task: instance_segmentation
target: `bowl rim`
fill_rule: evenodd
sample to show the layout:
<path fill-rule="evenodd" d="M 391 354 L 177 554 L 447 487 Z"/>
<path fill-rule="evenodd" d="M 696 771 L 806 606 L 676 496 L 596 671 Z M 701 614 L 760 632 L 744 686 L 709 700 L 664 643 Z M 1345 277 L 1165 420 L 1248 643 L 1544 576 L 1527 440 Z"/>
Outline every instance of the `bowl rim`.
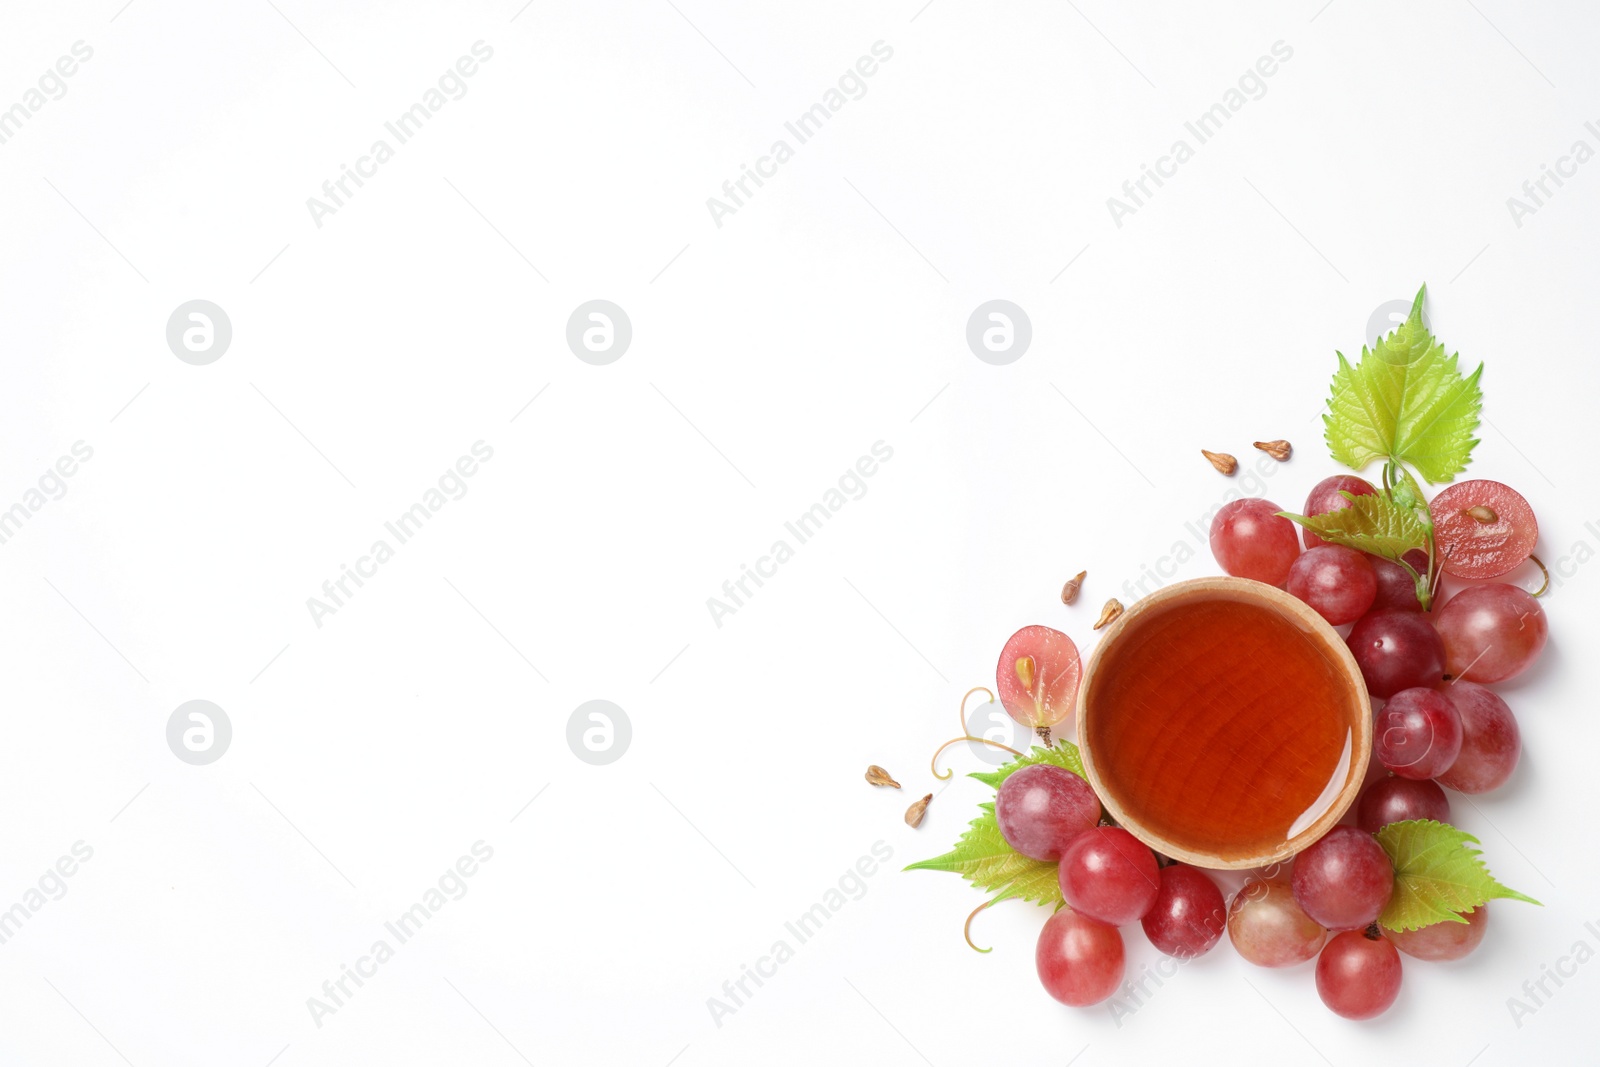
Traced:
<path fill-rule="evenodd" d="M 1208 869 L 1229 870 L 1256 868 L 1282 862 L 1309 846 L 1340 822 L 1364 786 L 1371 755 L 1372 714 L 1370 697 L 1354 655 L 1338 632 L 1308 605 L 1279 588 L 1253 580 L 1226 576 L 1210 576 L 1172 583 L 1138 600 L 1109 626 L 1084 665 L 1075 706 L 1076 735 L 1086 779 L 1114 821 L 1156 851 L 1175 860 Z M 1282 846 L 1266 852 L 1213 852 L 1186 846 L 1143 827 L 1123 809 L 1099 775 L 1088 739 L 1088 723 L 1092 713 L 1089 702 L 1095 674 L 1108 654 L 1144 617 L 1173 603 L 1216 598 L 1217 593 L 1259 604 L 1303 625 L 1321 639 L 1343 670 L 1354 697 L 1353 703 L 1355 744 L 1345 783 L 1325 812 Z"/>

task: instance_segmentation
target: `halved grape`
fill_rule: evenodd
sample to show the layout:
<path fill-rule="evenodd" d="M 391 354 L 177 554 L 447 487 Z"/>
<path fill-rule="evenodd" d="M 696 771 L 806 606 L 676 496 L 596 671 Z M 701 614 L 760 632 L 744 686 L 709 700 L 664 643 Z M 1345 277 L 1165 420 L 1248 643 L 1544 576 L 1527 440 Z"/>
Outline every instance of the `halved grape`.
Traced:
<path fill-rule="evenodd" d="M 1537 543 L 1538 527 L 1533 511 L 1524 497 L 1503 483 L 1487 480 L 1469 480 L 1447 486 L 1428 504 L 1435 527 L 1435 537 L 1444 572 L 1468 579 L 1487 579 L 1507 574 L 1528 558 Z"/>
<path fill-rule="evenodd" d="M 1295 559 L 1289 570 L 1286 588 L 1289 593 L 1304 602 L 1331 624 L 1335 626 L 1355 622 L 1371 608 L 1377 592 L 1377 580 L 1368 555 L 1343 546 L 1321 545 Z"/>
<path fill-rule="evenodd" d="M 1230 903 L 1227 923 L 1230 939 L 1241 956 L 1255 965 L 1266 967 L 1285 967 L 1311 960 L 1322 949 L 1329 932 L 1308 916 L 1295 900 L 1290 885 L 1283 881 L 1251 879 L 1239 891 Z"/>
<path fill-rule="evenodd" d="M 1058 876 L 1064 899 L 1077 911 L 1092 918 L 1117 926 L 1137 921 L 1150 911 L 1160 893 L 1160 872 L 1153 851 L 1126 830 L 1118 827 L 1097 827 L 1075 836 L 1064 849 L 1058 866 Z"/>
<path fill-rule="evenodd" d="M 1075 644 L 1068 635 L 1045 626 L 1033 625 L 1018 630 L 1003 646 L 997 667 L 996 686 L 1001 702 L 1013 719 L 1035 729 L 1056 725 L 1073 713 L 1081 675 L 1081 661 Z"/>
<path fill-rule="evenodd" d="M 1445 647 L 1447 672 L 1453 677 L 1483 683 L 1503 681 L 1522 673 L 1536 660 L 1548 637 L 1548 621 L 1536 598 L 1523 589 L 1499 582 L 1466 588 L 1450 599 L 1436 614 L 1435 624 Z"/>
<path fill-rule="evenodd" d="M 1371 694 L 1385 699 L 1404 689 L 1437 684 L 1444 677 L 1445 649 L 1439 634 L 1427 617 L 1420 613 L 1392 610 L 1371 611 L 1356 623 L 1348 636 L 1347 641 Z"/>
<path fill-rule="evenodd" d="M 1086 780 L 1063 768 L 1050 764 L 1035 764 L 1013 772 L 1001 783 L 995 803 L 995 812 L 1000 833 L 1015 850 L 1034 859 L 1049 862 L 1056 861 L 1072 837 L 1099 824 L 1101 804 Z"/>
<path fill-rule="evenodd" d="M 1421 819 L 1449 822 L 1450 814 L 1449 801 L 1437 782 L 1392 776 L 1375 780 L 1363 792 L 1358 803 L 1357 823 L 1365 832 L 1374 833 L 1389 823 Z"/>
<path fill-rule="evenodd" d="M 1319 956 L 1316 971 L 1317 990 L 1325 1005 L 1342 1017 L 1354 1020 L 1369 1019 L 1381 1014 L 1392 1005 L 1400 989 L 1402 969 L 1397 947 L 1375 930 L 1362 931 L 1352 930 L 1333 937 Z"/>
<path fill-rule="evenodd" d="M 1125 966 L 1124 945 L 1120 933 L 1115 927 L 1080 914 L 1068 906 L 1060 909 L 1043 925 L 1036 949 L 1036 968 L 1044 988 L 1055 999 L 1070 1006 L 1088 1006 L 1104 1000 L 1113 994 L 1121 983 Z"/>
<path fill-rule="evenodd" d="M 1375 921 L 1389 900 L 1394 888 L 1394 870 L 1388 856 L 1372 835 L 1356 827 L 1340 824 L 1295 856 L 1291 884 L 1295 900 L 1314 921 L 1332 930 L 1360 929 Z"/>
<path fill-rule="evenodd" d="M 1378 714 L 1375 728 L 1374 753 L 1385 768 L 1402 778 L 1418 780 L 1432 779 L 1450 769 L 1461 749 L 1463 733 L 1460 716 L 1451 702 L 1432 688 L 1415 687 L 1394 694 Z"/>
<path fill-rule="evenodd" d="M 1349 493 L 1356 496 L 1369 495 L 1375 493 L 1375 487 L 1364 479 L 1353 475 L 1335 475 L 1324 479 L 1313 488 L 1308 496 L 1303 514 L 1308 517 L 1325 514 L 1349 507 L 1351 502 L 1342 493 Z M 1328 543 L 1307 529 L 1301 528 L 1301 535 L 1308 550 L 1324 545 Z"/>
<path fill-rule="evenodd" d="M 1229 502 L 1218 510 L 1210 526 L 1209 541 L 1214 557 L 1225 572 L 1232 576 L 1256 580 L 1270 585 L 1282 586 L 1300 549 L 1295 524 L 1278 513 L 1284 510 L 1267 500 L 1247 498 Z"/>
<path fill-rule="evenodd" d="M 1484 686 L 1466 681 L 1454 681 L 1438 689 L 1454 705 L 1461 719 L 1463 731 L 1462 748 L 1454 764 L 1437 778 L 1440 784 L 1467 794 L 1479 794 L 1498 788 L 1511 776 L 1519 760 L 1521 747 L 1520 732 L 1514 715 L 1504 700 Z"/>
<path fill-rule="evenodd" d="M 1407 932 L 1385 931 L 1386 935 L 1400 951 L 1416 958 L 1432 961 L 1446 961 L 1459 959 L 1473 952 L 1483 940 L 1487 924 L 1487 903 L 1462 914 L 1464 924 L 1447 920 Z"/>
<path fill-rule="evenodd" d="M 1179 959 L 1190 959 L 1208 952 L 1218 941 L 1226 924 L 1226 907 L 1221 892 L 1210 878 L 1197 868 L 1181 864 L 1172 864 L 1160 870 L 1160 889 L 1154 904 L 1141 921 L 1147 937 L 1159 951 Z"/>

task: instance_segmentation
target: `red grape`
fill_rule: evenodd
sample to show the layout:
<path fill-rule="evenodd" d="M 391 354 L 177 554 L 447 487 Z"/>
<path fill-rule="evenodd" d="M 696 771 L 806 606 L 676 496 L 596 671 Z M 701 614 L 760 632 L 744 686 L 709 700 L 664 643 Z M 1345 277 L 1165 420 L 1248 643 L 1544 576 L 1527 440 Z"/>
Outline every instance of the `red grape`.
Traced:
<path fill-rule="evenodd" d="M 1113 994 L 1121 983 L 1125 966 L 1124 947 L 1120 932 L 1114 927 L 1080 914 L 1065 906 L 1044 923 L 1036 949 L 1036 967 L 1043 986 L 1053 998 L 1070 1006 L 1088 1006 L 1104 1000 Z"/>
<path fill-rule="evenodd" d="M 1485 936 L 1487 921 L 1487 904 L 1462 914 L 1465 923 L 1444 921 L 1407 932 L 1385 931 L 1386 935 L 1400 951 L 1416 958 L 1432 961 L 1448 961 L 1462 958 L 1476 949 Z"/>
<path fill-rule="evenodd" d="M 1241 888 L 1230 904 L 1227 923 L 1230 939 L 1241 956 L 1251 963 L 1265 967 L 1285 967 L 1311 960 L 1321 950 L 1329 932 L 1309 917 L 1295 900 L 1290 885 L 1281 881 L 1251 879 Z"/>
<path fill-rule="evenodd" d="M 1057 874 L 1065 901 L 1083 915 L 1117 926 L 1141 919 L 1156 902 L 1160 886 L 1159 868 L 1153 852 L 1129 832 L 1118 827 L 1097 827 L 1074 836 L 1062 853 Z"/>
<path fill-rule="evenodd" d="M 1076 774 L 1052 764 L 1034 764 L 1010 774 L 1000 786 L 995 804 L 997 823 L 1003 837 L 1019 853 L 1041 861 L 1057 861 L 1068 842 L 1078 834 L 1097 825 L 1100 817 L 1101 805 L 1088 783 Z"/>
<path fill-rule="evenodd" d="M 1371 695 L 1386 698 L 1404 689 L 1437 684 L 1443 677 L 1446 650 L 1438 633 L 1428 619 L 1419 613 L 1391 610 L 1370 612 L 1355 624 L 1347 639 Z"/>
<path fill-rule="evenodd" d="M 1346 547 L 1331 545 L 1323 545 L 1311 549 L 1293 561 L 1287 579 L 1287 591 L 1307 604 L 1332 625 L 1351 624 L 1369 611 L 1377 594 L 1377 578 L 1366 554 Z"/>
<path fill-rule="evenodd" d="M 1469 579 L 1485 579 L 1504 575 L 1528 559 L 1538 539 L 1538 526 L 1530 505 L 1519 493 L 1502 483 L 1486 480 L 1469 480 L 1445 487 L 1429 505 L 1434 523 L 1437 546 L 1445 573 Z"/>
<path fill-rule="evenodd" d="M 1352 930 L 1333 936 L 1319 957 L 1316 968 L 1316 986 L 1324 1004 L 1341 1017 L 1354 1020 L 1369 1019 L 1381 1014 L 1392 1005 L 1399 992 L 1402 969 L 1399 954 L 1394 945 L 1375 930 L 1365 931 Z"/>
<path fill-rule="evenodd" d="M 1347 492 L 1355 496 L 1370 495 L 1375 492 L 1374 486 L 1366 480 L 1353 475 L 1334 475 L 1323 480 L 1314 486 L 1307 498 L 1303 515 L 1309 517 L 1325 514 L 1349 507 L 1351 502 L 1341 494 Z M 1301 533 L 1308 551 L 1328 543 L 1307 529 L 1302 528 Z"/>
<path fill-rule="evenodd" d="M 1160 889 L 1154 905 L 1142 920 L 1143 929 L 1151 942 L 1160 952 L 1181 959 L 1194 958 L 1210 950 L 1219 939 L 1226 923 L 1226 908 L 1221 892 L 1209 877 L 1195 867 L 1173 863 L 1160 871 Z"/>
<path fill-rule="evenodd" d="M 1397 610 L 1418 612 L 1423 609 L 1417 596 L 1416 582 L 1411 573 L 1398 563 L 1369 553 L 1368 560 L 1373 569 L 1377 582 L 1377 592 L 1371 610 Z M 1421 549 L 1413 549 L 1404 554 L 1403 558 L 1418 574 L 1426 578 L 1428 569 L 1427 552 Z"/>
<path fill-rule="evenodd" d="M 1052 726 L 1066 719 L 1074 709 L 1081 673 L 1081 663 L 1077 647 L 1068 635 L 1045 626 L 1033 625 L 1018 630 L 1004 645 L 997 665 L 996 688 L 1004 708 L 1018 722 L 1035 729 Z"/>
<path fill-rule="evenodd" d="M 1452 767 L 1437 778 L 1441 784 L 1468 794 L 1484 793 L 1499 787 L 1509 778 L 1518 763 L 1521 748 L 1520 733 L 1515 717 L 1505 701 L 1487 688 L 1468 681 L 1455 681 L 1438 689 L 1455 707 L 1462 721 L 1463 739 L 1461 751 Z"/>
<path fill-rule="evenodd" d="M 1276 586 L 1282 585 L 1300 549 L 1294 523 L 1278 514 L 1283 509 L 1268 501 L 1252 498 L 1228 502 L 1218 510 L 1211 524 L 1209 539 L 1214 557 L 1225 572 L 1233 576 L 1255 580 Z"/>
<path fill-rule="evenodd" d="M 1548 638 L 1548 622 L 1542 608 L 1532 595 L 1518 587 L 1499 582 L 1462 589 L 1437 612 L 1436 627 L 1445 647 L 1448 672 L 1454 677 L 1488 684 L 1512 678 L 1527 669 L 1537 658 Z"/>
<path fill-rule="evenodd" d="M 1443 790 L 1433 781 L 1389 776 L 1374 781 L 1365 789 L 1358 803 L 1357 824 L 1366 832 L 1375 833 L 1388 823 L 1421 819 L 1448 822 L 1450 817 L 1449 802 Z"/>
<path fill-rule="evenodd" d="M 1389 699 L 1377 719 L 1378 732 L 1374 746 L 1375 753 L 1384 767 L 1402 778 L 1421 780 L 1431 779 L 1448 770 L 1460 752 L 1463 734 L 1460 716 L 1451 702 L 1433 689 L 1419 687 L 1403 690 Z"/>
<path fill-rule="evenodd" d="M 1291 881 L 1295 900 L 1315 922 L 1332 930 L 1360 929 L 1375 921 L 1389 900 L 1394 887 L 1394 871 L 1388 856 L 1372 835 L 1356 827 L 1340 824 L 1296 856 Z"/>

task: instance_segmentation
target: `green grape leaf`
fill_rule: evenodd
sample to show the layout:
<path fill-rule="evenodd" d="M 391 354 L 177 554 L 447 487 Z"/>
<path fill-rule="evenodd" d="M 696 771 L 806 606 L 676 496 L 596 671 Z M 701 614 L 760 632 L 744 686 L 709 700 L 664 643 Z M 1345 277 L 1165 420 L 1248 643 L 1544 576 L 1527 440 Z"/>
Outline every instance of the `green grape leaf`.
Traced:
<path fill-rule="evenodd" d="M 1477 442 L 1474 436 L 1482 406 L 1481 365 L 1466 378 L 1458 370 L 1458 355 L 1448 355 L 1422 322 L 1421 313 L 1425 287 L 1418 293 L 1408 319 L 1369 350 L 1363 346 L 1360 363 L 1352 365 L 1341 352 L 1324 421 L 1326 439 L 1334 460 L 1359 471 L 1377 458 L 1408 462 L 1431 483 L 1448 482 L 1465 467 Z"/>
<path fill-rule="evenodd" d="M 980 816 L 974 819 L 952 850 L 946 854 L 909 865 L 905 870 L 932 870 L 958 873 L 978 889 L 996 894 L 991 903 L 1013 898 L 1031 901 L 1042 905 L 1062 902 L 1057 863 L 1036 860 L 1018 853 L 1006 842 L 999 829 L 994 811 L 994 801 L 980 803 Z"/>
<path fill-rule="evenodd" d="M 1403 467 L 1399 467 L 1399 477 L 1391 480 L 1390 494 L 1394 503 L 1401 508 L 1415 512 L 1425 509 L 1427 505 L 1426 501 L 1410 472 Z"/>
<path fill-rule="evenodd" d="M 1476 838 L 1452 826 L 1431 820 L 1409 820 L 1385 825 L 1375 836 L 1395 867 L 1394 893 L 1378 920 L 1387 929 L 1404 932 L 1445 921 L 1466 922 L 1459 915 L 1496 898 L 1514 899 L 1538 905 L 1538 901 L 1496 882 L 1481 860 Z"/>
<path fill-rule="evenodd" d="M 1426 547 L 1429 534 L 1417 511 L 1399 504 L 1386 492 L 1380 490 L 1374 493 L 1360 496 L 1341 493 L 1350 503 L 1348 507 L 1309 517 L 1283 512 L 1279 514 L 1301 525 L 1326 541 L 1395 560 L 1409 550 Z"/>
<path fill-rule="evenodd" d="M 1049 748 L 1034 746 L 1030 752 L 991 772 L 972 772 L 968 776 L 997 789 L 1010 774 L 1025 767 L 1041 763 L 1049 763 L 1063 768 L 1081 777 L 1085 776 L 1080 754 L 1076 745 L 1069 741 L 1061 740 Z"/>
<path fill-rule="evenodd" d="M 980 804 L 980 811 L 951 851 L 943 855 L 909 865 L 905 870 L 932 870 L 958 873 L 981 891 L 997 893 L 990 904 L 1014 898 L 1046 905 L 1058 905 L 1062 902 L 1057 863 L 1036 860 L 1016 852 L 1005 840 L 998 827 L 993 801 Z M 1046 763 L 1061 767 L 1081 777 L 1084 773 L 1078 748 L 1070 742 L 1064 740 L 1049 748 L 1035 747 L 1028 753 L 991 772 L 975 772 L 968 775 L 996 789 L 1013 773 L 1027 766 Z"/>

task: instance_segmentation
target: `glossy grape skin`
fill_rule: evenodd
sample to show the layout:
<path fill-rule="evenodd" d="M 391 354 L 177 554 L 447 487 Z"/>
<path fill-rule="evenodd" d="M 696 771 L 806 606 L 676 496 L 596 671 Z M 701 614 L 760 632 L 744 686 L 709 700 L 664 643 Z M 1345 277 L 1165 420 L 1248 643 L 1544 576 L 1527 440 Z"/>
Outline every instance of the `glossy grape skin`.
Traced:
<path fill-rule="evenodd" d="M 1253 964 L 1264 967 L 1287 967 L 1310 960 L 1323 948 L 1329 932 L 1309 917 L 1295 900 L 1290 885 L 1284 881 L 1253 879 L 1246 882 L 1230 903 L 1227 924 L 1230 939 L 1241 956 Z"/>
<path fill-rule="evenodd" d="M 1421 612 L 1422 606 L 1417 596 L 1415 579 L 1400 564 L 1382 557 L 1368 554 L 1368 560 L 1373 569 L 1377 582 L 1377 589 L 1371 611 L 1393 610 Z M 1418 574 L 1426 578 L 1428 567 L 1427 553 L 1420 549 L 1414 549 L 1404 554 L 1403 558 Z"/>
<path fill-rule="evenodd" d="M 1450 809 L 1448 799 L 1438 784 L 1430 780 L 1419 781 L 1401 777 L 1391 776 L 1374 780 L 1362 793 L 1357 805 L 1357 822 L 1361 829 L 1369 833 L 1375 833 L 1388 823 L 1420 819 L 1429 819 L 1440 822 L 1450 822 Z"/>
<path fill-rule="evenodd" d="M 1115 927 L 1079 914 L 1069 906 L 1060 909 L 1045 922 L 1036 947 L 1036 969 L 1045 990 L 1058 1002 L 1077 1007 L 1093 1005 L 1110 997 L 1121 984 L 1125 967 L 1125 952 L 1121 934 Z"/>
<path fill-rule="evenodd" d="M 1050 862 L 1058 860 L 1062 851 L 1074 836 L 1098 825 L 1102 806 L 1086 780 L 1063 768 L 1049 764 L 1035 764 L 1013 772 L 1002 782 L 996 798 L 995 813 L 1000 833 L 1015 850 L 1034 859 Z"/>
<path fill-rule="evenodd" d="M 1301 551 L 1294 523 L 1278 514 L 1283 509 L 1267 500 L 1247 498 L 1227 503 L 1218 510 L 1212 522 L 1209 537 L 1211 550 L 1217 562 L 1228 575 L 1260 581 L 1273 586 L 1281 586 L 1287 578 L 1290 567 Z"/>
<path fill-rule="evenodd" d="M 1153 852 L 1129 832 L 1118 827 L 1097 827 L 1075 836 L 1063 852 L 1059 863 L 1058 878 L 1066 903 L 1084 915 L 1115 926 L 1124 925 L 1141 919 L 1156 902 L 1160 886 L 1159 868 Z"/>
<path fill-rule="evenodd" d="M 1357 621 L 1346 639 L 1372 696 L 1386 698 L 1404 689 L 1437 684 L 1443 678 L 1445 653 L 1443 643 L 1429 619 L 1418 613 L 1390 610 L 1370 612 Z"/>
<path fill-rule="evenodd" d="M 1354 622 L 1369 611 L 1377 594 L 1377 579 L 1367 554 L 1348 548 L 1334 545 L 1323 545 L 1312 549 L 1295 559 L 1289 570 L 1286 587 L 1288 592 L 1308 605 L 1333 626 Z"/>
<path fill-rule="evenodd" d="M 1196 868 L 1181 864 L 1172 864 L 1160 870 L 1160 889 L 1154 904 L 1141 921 L 1146 936 L 1159 951 L 1179 959 L 1190 959 L 1208 952 L 1219 940 L 1226 924 L 1226 906 L 1220 890 L 1208 876 Z"/>
<path fill-rule="evenodd" d="M 1538 601 L 1522 588 L 1502 583 L 1492 583 L 1461 590 L 1436 612 L 1435 625 L 1445 648 L 1447 672 L 1453 677 L 1483 683 L 1503 681 L 1522 673 L 1536 660 L 1548 638 L 1548 621 Z"/>
<path fill-rule="evenodd" d="M 1316 984 L 1318 992 L 1325 1005 L 1342 1017 L 1354 1020 L 1370 1019 L 1383 1013 L 1392 1005 L 1400 989 L 1402 970 L 1399 954 L 1394 944 L 1381 935 L 1370 937 L 1363 931 L 1352 930 L 1333 936 L 1319 957 L 1316 968 Z"/>
<path fill-rule="evenodd" d="M 1435 528 L 1435 538 L 1443 569 L 1447 574 L 1470 579 L 1488 579 L 1506 574 L 1524 562 L 1532 552 L 1538 538 L 1538 525 L 1532 510 L 1525 498 L 1505 484 L 1487 480 L 1469 480 L 1450 485 L 1441 491 L 1429 505 Z M 1491 523 L 1480 522 L 1468 509 L 1487 507 L 1496 517 Z"/>
<path fill-rule="evenodd" d="M 1356 827 L 1340 824 L 1297 855 L 1290 881 L 1295 900 L 1314 921 L 1331 930 L 1350 930 L 1363 928 L 1375 921 L 1389 900 L 1393 890 L 1394 872 L 1387 855 L 1372 835 Z"/>
<path fill-rule="evenodd" d="M 1434 689 L 1418 687 L 1403 690 L 1390 698 L 1377 716 L 1374 741 L 1374 754 L 1386 768 L 1399 777 L 1417 780 L 1432 779 L 1450 769 L 1462 748 L 1463 732 L 1460 716 L 1453 704 Z"/>
<path fill-rule="evenodd" d="M 1520 731 L 1512 711 L 1503 699 L 1483 686 L 1468 681 L 1456 681 L 1439 687 L 1439 691 L 1454 705 L 1461 719 L 1463 731 L 1462 749 L 1451 768 L 1436 779 L 1441 784 L 1466 794 L 1478 794 L 1490 791 L 1504 784 L 1515 770 L 1521 751 Z"/>
<path fill-rule="evenodd" d="M 1035 729 L 1057 725 L 1073 713 L 1081 675 L 1081 661 L 1077 647 L 1068 635 L 1048 627 L 1034 625 L 1021 628 L 1010 637 L 1003 648 L 997 665 L 996 687 L 1001 703 L 1014 720 Z M 1031 685 L 1025 685 L 1016 662 L 1025 657 L 1032 660 L 1031 667 L 1021 673 L 1031 674 Z"/>
<path fill-rule="evenodd" d="M 1364 479 L 1351 475 L 1335 475 L 1324 479 L 1313 488 L 1307 498 L 1303 515 L 1309 517 L 1325 514 L 1349 507 L 1351 502 L 1341 493 L 1346 492 L 1356 496 L 1369 495 L 1375 493 L 1375 487 Z M 1329 543 L 1307 529 L 1302 528 L 1301 532 L 1307 551 Z"/>
<path fill-rule="evenodd" d="M 1477 948 L 1485 936 L 1487 924 L 1487 904 L 1462 914 L 1465 923 L 1445 921 L 1408 932 L 1383 931 L 1401 952 L 1419 959 L 1434 961 L 1449 961 L 1465 957 Z"/>

